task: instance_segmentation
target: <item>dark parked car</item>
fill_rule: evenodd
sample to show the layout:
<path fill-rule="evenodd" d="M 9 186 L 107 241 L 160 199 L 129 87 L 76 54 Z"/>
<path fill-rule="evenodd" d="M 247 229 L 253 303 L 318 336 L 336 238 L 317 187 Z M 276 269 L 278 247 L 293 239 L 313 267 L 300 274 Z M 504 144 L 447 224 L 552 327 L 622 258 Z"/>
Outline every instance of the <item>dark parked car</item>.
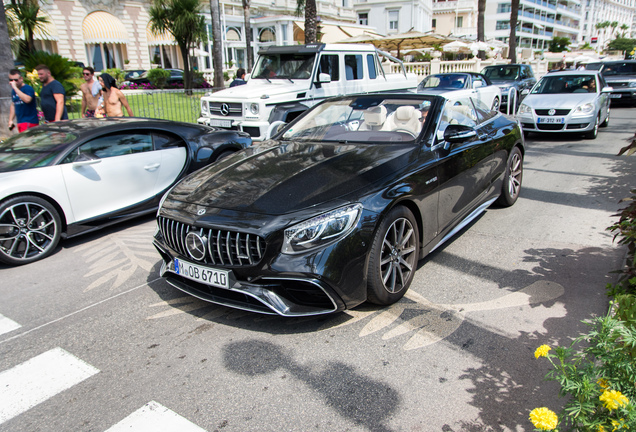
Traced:
<path fill-rule="evenodd" d="M 450 91 L 465 90 L 472 90 L 482 102 L 493 109 L 498 110 L 501 103 L 501 92 L 497 86 L 493 85 L 488 78 L 481 74 L 474 72 L 458 72 L 456 73 L 449 73 L 429 75 L 421 81 L 417 87 L 418 94 L 422 92 L 430 94 L 436 93 L 442 95 Z"/>
<path fill-rule="evenodd" d="M 628 103 L 634 105 L 636 104 L 636 60 L 623 60 L 617 61 L 596 62 L 587 64 L 585 69 L 600 70 L 607 84 L 613 88 L 609 98 L 614 102 Z"/>
<path fill-rule="evenodd" d="M 129 81 L 129 80 L 134 79 L 141 77 L 142 74 L 146 72 L 147 71 L 143 69 L 140 69 L 136 70 L 125 70 L 124 73 L 124 80 Z"/>
<path fill-rule="evenodd" d="M 250 145 L 252 140 L 244 133 L 198 125 L 159 120 L 128 118 L 86 119 L 51 123 L 27 130 L 0 143 L 0 261 L 13 265 L 25 264 L 44 258 L 52 253 L 61 237 L 70 237 L 140 215 L 155 211 L 163 194 L 178 180 L 187 174 Z"/>
<path fill-rule="evenodd" d="M 170 75 L 167 81 L 167 84 L 184 84 L 184 74 L 183 70 L 179 69 L 164 69 L 170 72 Z M 150 82 L 148 79 L 148 71 L 144 71 L 140 76 L 136 78 L 132 77 L 128 79 L 131 83 L 142 84 L 149 84 Z"/>
<path fill-rule="evenodd" d="M 522 94 L 523 90 L 529 90 L 535 85 L 537 81 L 530 66 L 522 64 L 510 64 L 506 65 L 499 65 L 487 66 L 480 72 L 487 77 L 496 85 L 501 89 L 502 98 L 501 103 L 502 109 L 507 108 L 508 102 L 508 98 L 512 88 L 517 102 L 515 109 L 518 108 L 521 101 L 525 95 Z"/>
<path fill-rule="evenodd" d="M 431 252 L 496 201 L 507 207 L 515 203 L 520 192 L 524 150 L 522 134 L 517 123 L 492 110 L 468 92 L 447 92 L 447 97 L 429 94 L 370 94 L 330 99 L 312 108 L 268 140 L 233 155 L 182 180 L 166 195 L 158 212 L 158 229 L 153 242 L 164 260 L 160 273 L 175 288 L 210 302 L 261 313 L 296 316 L 332 313 L 369 301 L 383 306 L 396 302 L 407 292 L 420 258 Z"/>

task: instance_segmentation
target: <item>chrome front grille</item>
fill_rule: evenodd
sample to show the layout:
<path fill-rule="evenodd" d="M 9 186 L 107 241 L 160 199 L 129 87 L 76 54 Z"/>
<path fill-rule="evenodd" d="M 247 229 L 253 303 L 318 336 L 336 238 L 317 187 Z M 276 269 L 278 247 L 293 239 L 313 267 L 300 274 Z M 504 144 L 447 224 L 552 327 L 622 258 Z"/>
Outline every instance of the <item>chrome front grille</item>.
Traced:
<path fill-rule="evenodd" d="M 549 114 L 550 109 L 535 109 L 536 115 L 547 116 L 552 114 Z M 555 113 L 552 115 L 558 115 L 562 116 L 564 115 L 568 115 L 570 111 L 570 109 L 555 109 Z"/>
<path fill-rule="evenodd" d="M 233 103 L 213 102 L 209 102 L 209 110 L 210 114 L 232 117 L 242 117 L 242 103 Z"/>
<path fill-rule="evenodd" d="M 235 231 L 196 227 L 163 217 L 158 217 L 158 226 L 167 245 L 185 257 L 192 258 L 187 249 L 186 242 L 186 237 L 190 232 L 194 232 L 202 238 L 207 240 L 205 257 L 200 262 L 212 265 L 219 265 L 237 267 L 255 265 L 261 260 L 265 251 L 266 242 L 259 236 Z"/>

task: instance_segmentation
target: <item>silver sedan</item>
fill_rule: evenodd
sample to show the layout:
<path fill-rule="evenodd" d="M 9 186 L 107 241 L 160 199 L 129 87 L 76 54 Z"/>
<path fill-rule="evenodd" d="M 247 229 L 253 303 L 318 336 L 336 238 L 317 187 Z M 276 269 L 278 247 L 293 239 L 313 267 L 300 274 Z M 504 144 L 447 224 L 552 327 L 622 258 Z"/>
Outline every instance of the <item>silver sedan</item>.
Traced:
<path fill-rule="evenodd" d="M 531 132 L 583 132 L 586 138 L 595 139 L 598 133 L 598 128 L 607 126 L 610 116 L 609 95 L 612 90 L 606 83 L 602 76 L 597 71 L 571 71 L 547 74 L 534 86 L 519 108 L 518 117 L 521 123 L 525 135 Z"/>

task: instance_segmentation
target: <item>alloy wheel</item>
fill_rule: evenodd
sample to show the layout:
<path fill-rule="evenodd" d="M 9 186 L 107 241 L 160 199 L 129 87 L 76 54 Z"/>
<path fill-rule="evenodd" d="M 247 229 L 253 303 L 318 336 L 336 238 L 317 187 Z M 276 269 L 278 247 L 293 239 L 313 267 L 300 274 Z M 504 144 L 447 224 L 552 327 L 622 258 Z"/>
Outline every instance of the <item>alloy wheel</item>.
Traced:
<path fill-rule="evenodd" d="M 519 193 L 521 188 L 522 168 L 522 159 L 521 154 L 517 152 L 512 155 L 510 160 L 509 171 L 509 178 L 508 185 L 509 195 L 512 197 L 517 197 Z"/>
<path fill-rule="evenodd" d="M 409 220 L 405 218 L 398 218 L 391 224 L 384 237 L 382 245 L 380 260 L 380 272 L 383 285 L 386 290 L 390 293 L 396 293 L 402 290 L 409 283 L 411 274 L 415 269 L 417 256 L 416 251 L 417 243 L 416 234 L 413 226 Z"/>
<path fill-rule="evenodd" d="M 16 203 L 3 208 L 0 217 L 0 252 L 2 260 L 17 264 L 33 261 L 54 248 L 59 238 L 59 223 L 56 216 L 46 207 L 38 203 L 25 201 Z"/>

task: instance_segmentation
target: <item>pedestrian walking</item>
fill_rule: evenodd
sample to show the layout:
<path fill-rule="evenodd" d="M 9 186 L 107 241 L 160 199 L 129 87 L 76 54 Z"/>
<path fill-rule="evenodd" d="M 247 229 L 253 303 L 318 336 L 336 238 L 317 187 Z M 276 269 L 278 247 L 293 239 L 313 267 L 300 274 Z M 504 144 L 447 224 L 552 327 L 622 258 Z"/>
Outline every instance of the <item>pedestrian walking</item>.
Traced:
<path fill-rule="evenodd" d="M 42 64 L 35 67 L 39 79 L 42 83 L 43 87 L 40 93 L 40 105 L 46 121 L 51 122 L 68 119 L 68 116 L 65 104 L 65 91 L 63 85 L 58 81 L 54 79 L 48 66 Z"/>
<path fill-rule="evenodd" d="M 236 73 L 236 77 L 235 78 L 232 82 L 229 87 L 233 87 L 242 85 L 246 84 L 245 77 L 246 73 L 245 69 L 241 68 L 239 68 Z"/>
<path fill-rule="evenodd" d="M 133 112 L 124 94 L 117 88 L 115 79 L 107 73 L 102 73 L 99 78 L 99 82 L 102 87 L 102 92 L 104 113 L 106 117 L 123 117 L 124 115 L 122 108 L 125 108 L 130 117 L 134 116 Z"/>
<path fill-rule="evenodd" d="M 83 77 L 85 81 L 80 87 L 82 93 L 81 112 L 81 116 L 89 118 L 95 117 L 95 114 L 100 96 L 101 85 L 99 84 L 98 80 L 94 79 L 94 69 L 91 67 L 85 67 L 83 70 Z"/>
<path fill-rule="evenodd" d="M 30 85 L 24 84 L 22 73 L 16 69 L 11 69 L 8 75 L 11 87 L 12 103 L 10 107 L 9 120 L 8 126 L 11 131 L 17 124 L 18 132 L 22 132 L 27 129 L 38 126 L 39 122 L 35 95 L 35 91 Z"/>

